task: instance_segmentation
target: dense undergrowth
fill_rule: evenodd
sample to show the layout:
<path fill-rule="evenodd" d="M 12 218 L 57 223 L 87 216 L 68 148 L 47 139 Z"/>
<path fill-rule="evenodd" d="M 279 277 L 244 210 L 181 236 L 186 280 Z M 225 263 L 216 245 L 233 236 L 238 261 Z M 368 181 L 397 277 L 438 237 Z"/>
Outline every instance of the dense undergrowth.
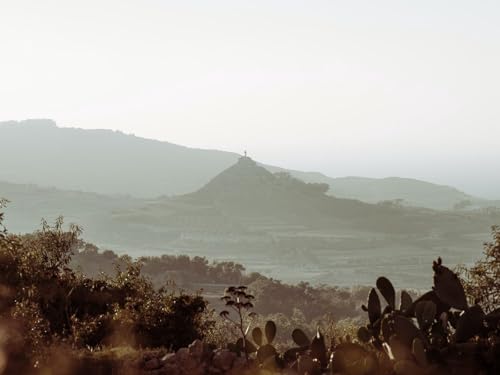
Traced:
<path fill-rule="evenodd" d="M 73 225 L 64 231 L 62 220 L 58 220 L 53 227 L 43 222 L 41 230 L 29 235 L 11 235 L 2 227 L 0 239 L 0 315 L 5 327 L 15 328 L 15 335 L 4 333 L 4 346 L 17 355 L 17 348 L 25 360 L 15 362 L 16 365 L 42 365 L 48 347 L 62 345 L 77 349 L 85 348 L 94 350 L 99 348 L 126 345 L 137 347 L 164 347 L 175 349 L 186 346 L 196 339 L 201 338 L 209 331 L 212 322 L 202 318 L 207 310 L 207 303 L 200 295 L 179 293 L 156 287 L 140 274 L 140 263 L 129 261 L 118 267 L 113 276 L 105 275 L 95 278 L 90 278 L 74 270 L 68 266 L 79 241 L 80 229 Z M 7 367 L 14 362 L 8 360 Z M 9 366 L 6 373 L 12 373 Z"/>
<path fill-rule="evenodd" d="M 65 229 L 61 219 L 51 226 L 43 222 L 40 231 L 26 235 L 11 235 L 2 225 L 3 214 L 0 210 L 0 374 L 70 374 L 78 371 L 64 372 L 63 359 L 73 358 L 88 366 L 80 374 L 92 371 L 92 363 L 112 352 L 114 360 L 120 360 L 120 350 L 133 359 L 139 353 L 159 351 L 160 355 L 178 350 L 175 358 L 191 355 L 182 349 L 198 339 L 205 341 L 197 369 L 198 373 L 224 373 L 209 364 L 225 353 L 230 353 L 239 359 L 240 368 L 231 373 L 273 373 L 284 372 L 304 374 L 336 373 L 347 374 L 500 374 L 500 229 L 493 227 L 493 241 L 485 245 L 485 258 L 469 269 L 461 267 L 459 277 L 438 259 L 434 264 L 434 289 L 420 296 L 403 291 L 398 294 L 387 277 L 376 279 L 376 288 L 351 290 L 326 287 L 313 287 L 306 283 L 293 286 L 255 274 L 246 275 L 242 267 L 234 263 L 209 264 L 205 258 L 171 257 L 131 259 L 108 252 L 100 252 L 80 239 L 80 230 L 76 225 Z M 180 292 L 160 284 L 158 276 L 168 269 L 172 271 L 187 270 L 202 282 L 249 285 L 228 288 L 222 302 L 228 310 L 219 317 L 211 311 L 205 298 L 194 292 Z M 85 262 L 80 262 L 81 268 L 74 267 L 75 258 L 90 260 L 108 259 L 115 268 L 104 273 L 84 273 Z M 224 347 L 225 352 L 210 352 L 217 347 Z M 366 302 L 360 309 L 361 294 Z"/>

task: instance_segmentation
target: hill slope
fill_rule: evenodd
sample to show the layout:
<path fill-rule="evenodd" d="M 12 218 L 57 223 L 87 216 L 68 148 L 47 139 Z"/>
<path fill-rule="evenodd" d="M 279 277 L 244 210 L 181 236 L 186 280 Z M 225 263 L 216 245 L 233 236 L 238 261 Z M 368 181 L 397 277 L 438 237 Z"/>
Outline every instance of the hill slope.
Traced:
<path fill-rule="evenodd" d="M 140 200 L 121 196 L 112 196 L 76 191 L 68 191 L 51 188 L 45 188 L 34 185 L 16 184 L 0 181 L 0 197 L 4 197 L 9 201 L 5 210 L 6 216 L 5 224 L 11 232 L 31 232 L 40 228 L 41 218 L 51 222 L 63 215 L 66 223 L 74 223 L 82 226 L 85 232 L 85 237 L 94 240 L 105 240 L 107 236 L 120 229 L 114 228 L 110 219 L 113 212 L 117 210 L 130 209 L 142 206 L 144 202 Z"/>
<path fill-rule="evenodd" d="M 0 179 L 5 181 L 52 186 L 62 189 L 90 191 L 105 194 L 128 194 L 140 197 L 153 197 L 161 195 L 180 194 L 196 190 L 204 184 L 212 177 L 235 162 L 239 155 L 226 152 L 194 149 L 169 143 L 146 139 L 108 130 L 87 130 L 71 128 L 59 128 L 52 120 L 35 120 L 31 121 L 0 123 L 0 146 L 3 154 L 16 156 L 2 160 Z"/>
<path fill-rule="evenodd" d="M 375 203 L 386 200 L 402 199 L 404 205 L 432 207 L 438 209 L 449 209 L 460 202 L 469 201 L 473 202 L 479 200 L 452 187 L 434 184 L 413 179 L 393 177 L 378 179 L 359 177 L 345 177 L 335 179 L 333 192 L 337 197 L 352 198 L 358 199 L 366 202 Z"/>
<path fill-rule="evenodd" d="M 437 231 L 446 231 L 459 223 L 464 225 L 464 220 L 454 215 L 423 209 L 396 207 L 392 205 L 370 204 L 355 200 L 335 197 L 326 195 L 328 184 L 306 183 L 293 177 L 286 173 L 272 173 L 247 157 L 241 157 L 236 163 L 216 176 L 196 192 L 172 198 L 153 201 L 140 210 L 132 210 L 125 214 L 126 221 L 138 223 L 145 220 L 153 225 L 183 226 L 178 223 L 185 221 L 183 232 L 191 231 L 194 227 L 201 231 L 214 232 L 223 230 L 228 233 L 240 231 L 235 227 L 248 228 L 248 222 L 259 227 L 282 225 L 294 225 L 308 230 L 312 229 L 345 230 L 357 232 L 361 231 L 378 232 L 388 234 L 430 234 Z"/>
<path fill-rule="evenodd" d="M 19 122 L 13 121 L 0 123 L 0 147 L 2 154 L 16 156 L 3 158 L 0 179 L 15 183 L 51 186 L 66 190 L 77 190 L 108 194 L 120 194 L 149 198 L 165 195 L 184 194 L 198 190 L 214 176 L 235 163 L 240 158 L 237 154 L 223 151 L 194 149 L 108 130 L 87 130 L 72 128 L 58 128 L 53 120 L 27 120 Z M 473 206 L 493 204 L 472 197 L 455 189 L 410 179 L 331 178 L 320 173 L 289 170 L 279 167 L 262 165 L 271 172 L 286 171 L 305 182 L 326 183 L 330 185 L 329 194 L 342 198 L 358 199 L 370 203 L 386 200 L 403 199 L 403 204 L 439 209 L 450 209 L 458 203 L 469 199 Z"/>
<path fill-rule="evenodd" d="M 6 223 L 11 232 L 30 231 L 35 229 L 41 217 L 52 219 L 62 213 L 69 220 L 83 226 L 85 239 L 105 248 L 109 248 L 135 256 L 170 253 L 208 256 L 212 259 L 238 261 L 257 271 L 289 281 L 305 280 L 338 284 L 369 283 L 379 275 L 380 270 L 373 268 L 374 260 L 390 272 L 386 275 L 404 286 L 426 285 L 421 272 L 439 254 L 457 263 L 468 262 L 472 256 L 471 250 L 487 238 L 484 234 L 490 226 L 499 220 L 498 213 L 456 213 L 372 204 L 327 196 L 323 185 L 305 183 L 285 174 L 273 174 L 246 157 L 218 175 L 196 192 L 176 197 L 146 200 L 43 188 L 30 185 L 0 183 L 0 196 L 5 196 L 12 201 L 7 208 Z"/>

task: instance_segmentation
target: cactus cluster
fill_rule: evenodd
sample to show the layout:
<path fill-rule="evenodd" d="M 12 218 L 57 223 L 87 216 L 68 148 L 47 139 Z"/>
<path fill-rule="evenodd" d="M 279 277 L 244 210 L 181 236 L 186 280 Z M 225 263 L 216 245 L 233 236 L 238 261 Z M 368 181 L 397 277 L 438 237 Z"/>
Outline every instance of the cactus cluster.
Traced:
<path fill-rule="evenodd" d="M 500 334 L 499 327 L 500 315 L 498 310 L 486 315 L 477 303 L 469 307 L 461 282 L 455 273 L 443 265 L 440 257 L 433 262 L 434 278 L 434 287 L 413 302 L 408 292 L 401 291 L 400 304 L 396 307 L 395 289 L 390 281 L 383 276 L 377 279 L 375 288 L 370 291 L 367 306 L 361 306 L 368 314 L 369 324 L 358 329 L 358 340 L 366 345 L 378 349 L 389 362 L 396 374 L 431 374 L 458 371 L 470 373 L 478 373 L 482 370 L 494 368 L 500 374 Z M 379 294 L 383 297 L 387 304 L 383 309 Z"/>
<path fill-rule="evenodd" d="M 456 274 L 442 264 L 439 257 L 433 264 L 434 287 L 414 301 L 408 292 L 401 291 L 399 301 L 394 287 L 387 277 L 378 277 L 375 288 L 370 289 L 367 304 L 361 307 L 368 315 L 368 325 L 360 327 L 354 340 L 348 337 L 326 344 L 324 336 L 319 329 L 311 340 L 301 329 L 292 330 L 292 338 L 296 346 L 280 354 L 273 345 L 277 329 L 274 322 L 268 321 L 263 330 L 257 326 L 251 331 L 252 341 L 245 338 L 247 356 L 254 354 L 255 362 L 264 373 L 290 373 L 302 375 L 329 374 L 362 375 L 394 374 L 399 375 L 415 375 L 422 374 L 433 375 L 453 373 L 466 374 L 500 374 L 500 308 L 486 315 L 478 304 L 468 305 L 462 284 Z M 238 350 L 244 349 L 240 342 Z"/>

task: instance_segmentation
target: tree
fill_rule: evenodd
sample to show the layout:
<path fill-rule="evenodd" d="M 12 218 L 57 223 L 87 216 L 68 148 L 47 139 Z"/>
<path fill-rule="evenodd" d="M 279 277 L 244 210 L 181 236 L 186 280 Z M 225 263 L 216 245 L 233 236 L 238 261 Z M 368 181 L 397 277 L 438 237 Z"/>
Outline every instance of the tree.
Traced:
<path fill-rule="evenodd" d="M 493 240 L 484 244 L 484 258 L 476 262 L 474 266 L 470 268 L 461 268 L 460 271 L 462 275 L 465 291 L 469 298 L 473 299 L 481 305 L 485 311 L 492 311 L 500 307 L 500 226 L 492 226 L 492 234 Z"/>
<path fill-rule="evenodd" d="M 0 211 L 0 240 L 4 239 L 6 235 L 6 230 L 4 226 L 3 227 L 4 212 L 2 211 Z M 0 197 L 0 209 L 3 209 L 6 205 L 9 202 L 5 199 Z"/>

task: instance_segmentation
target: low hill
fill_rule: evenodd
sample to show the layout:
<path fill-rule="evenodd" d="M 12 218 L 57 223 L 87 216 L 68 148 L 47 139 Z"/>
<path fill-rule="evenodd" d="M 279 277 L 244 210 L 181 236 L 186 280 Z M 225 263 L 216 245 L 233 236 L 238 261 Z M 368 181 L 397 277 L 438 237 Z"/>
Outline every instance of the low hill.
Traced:
<path fill-rule="evenodd" d="M 199 190 L 213 177 L 235 163 L 240 156 L 235 153 L 213 150 L 202 150 L 134 136 L 111 130 L 88 130 L 58 127 L 53 120 L 27 120 L 21 121 L 0 122 L 0 147 L 3 155 L 15 155 L 15 157 L 3 158 L 0 173 L 0 180 L 23 184 L 35 184 L 43 186 L 53 186 L 65 190 L 79 190 L 113 195 L 118 194 L 147 198 L 184 194 Z M 271 172 L 285 172 L 306 182 L 330 184 L 328 194 L 343 198 L 357 199 L 371 203 L 388 200 L 403 199 L 403 204 L 438 209 L 452 209 L 458 204 L 464 209 L 498 204 L 474 198 L 453 188 L 410 179 L 331 178 L 320 173 L 289 170 L 275 166 L 261 165 Z"/>
<path fill-rule="evenodd" d="M 183 232 L 198 231 L 210 233 L 218 232 L 233 233 L 242 233 L 256 227 L 269 229 L 278 226 L 293 226 L 307 230 L 345 230 L 353 232 L 376 232 L 394 235 L 435 235 L 458 227 L 472 226 L 463 215 L 442 212 L 419 208 L 405 207 L 391 202 L 378 204 L 371 204 L 351 199 L 339 198 L 327 195 L 328 185 L 319 183 L 306 183 L 284 172 L 272 173 L 248 157 L 241 157 L 236 163 L 216 176 L 200 189 L 195 192 L 171 198 L 163 198 L 152 201 L 139 210 L 127 210 L 117 213 L 116 217 L 131 223 L 147 222 L 159 229 L 163 226 L 182 228 Z"/>
<path fill-rule="evenodd" d="M 425 264 L 438 254 L 444 254 L 458 263 L 467 263 L 474 257 L 469 250 L 487 238 L 488 228 L 500 219 L 498 210 L 487 213 L 481 211 L 461 212 L 440 211 L 396 205 L 391 203 L 371 204 L 356 200 L 337 198 L 325 194 L 327 185 L 306 183 L 282 172 L 273 174 L 247 157 L 242 157 L 236 163 L 216 176 L 196 192 L 175 197 L 150 200 L 141 208 L 117 211 L 113 219 L 128 228 L 127 237 L 133 233 L 151 248 L 167 247 L 180 253 L 209 256 L 221 260 L 235 260 L 248 265 L 249 269 L 290 281 L 307 280 L 345 285 L 346 280 L 362 283 L 380 272 L 372 267 L 375 259 L 391 270 L 391 277 L 406 285 L 426 285 L 421 276 Z"/>
<path fill-rule="evenodd" d="M 462 202 L 470 202 L 471 205 L 480 200 L 452 187 L 434 184 L 428 182 L 405 178 L 391 177 L 379 179 L 360 177 L 344 177 L 342 178 L 335 178 L 333 184 L 334 188 L 332 192 L 337 197 L 358 199 L 366 202 L 375 203 L 388 200 L 401 200 L 403 205 L 426 207 L 431 207 L 437 209 L 450 209 Z"/>
<path fill-rule="evenodd" d="M 168 198 L 144 199 L 70 191 L 7 183 L 0 184 L 0 195 L 11 200 L 6 213 L 6 225 L 11 232 L 33 231 L 43 216 L 50 220 L 63 213 L 67 221 L 83 225 L 85 239 L 101 247 L 136 256 L 169 254 L 184 254 L 224 261 L 236 261 L 248 265 L 249 271 L 257 271 L 271 277 L 293 282 L 304 280 L 341 285 L 370 283 L 381 272 L 373 267 L 375 260 L 385 269 L 392 270 L 387 274 L 401 286 L 426 286 L 426 280 L 422 278 L 424 268 L 440 253 L 456 263 L 467 263 L 476 258 L 470 249 L 476 248 L 487 238 L 489 226 L 500 221 L 498 212 L 446 212 L 384 204 L 369 204 L 354 200 L 336 198 L 325 194 L 326 185 L 305 183 L 285 173 L 271 173 L 248 158 L 242 158 L 233 165 L 213 178 L 203 187 L 192 193 Z"/>
<path fill-rule="evenodd" d="M 113 212 L 117 210 L 130 209 L 142 206 L 145 201 L 123 196 L 113 196 L 77 191 L 62 190 L 54 188 L 48 188 L 26 184 L 16 184 L 0 181 L 0 197 L 5 198 L 9 201 L 5 209 L 6 215 L 6 225 L 10 231 L 20 233 L 31 232 L 39 228 L 42 218 L 52 223 L 58 216 L 64 216 L 66 223 L 75 223 L 82 226 L 88 238 L 94 240 L 106 240 L 106 234 L 111 235 L 115 230 L 110 219 Z"/>

